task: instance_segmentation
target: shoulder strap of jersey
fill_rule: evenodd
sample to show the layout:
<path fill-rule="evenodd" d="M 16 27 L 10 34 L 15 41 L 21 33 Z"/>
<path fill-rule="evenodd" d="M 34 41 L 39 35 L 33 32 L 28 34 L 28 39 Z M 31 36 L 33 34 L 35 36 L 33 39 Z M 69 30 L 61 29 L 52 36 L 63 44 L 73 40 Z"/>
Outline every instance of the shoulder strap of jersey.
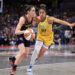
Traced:
<path fill-rule="evenodd" d="M 26 16 L 24 16 L 25 20 L 25 23 L 28 23 L 28 20 Z"/>
<path fill-rule="evenodd" d="M 26 21 L 25 23 L 29 23 L 28 22 L 27 16 L 24 16 L 24 17 Z M 33 17 L 31 21 L 29 24 L 32 24 L 33 20 Z"/>
<path fill-rule="evenodd" d="M 46 15 L 45 23 L 46 22 L 48 22 L 47 17 L 48 19 L 48 15 Z"/>

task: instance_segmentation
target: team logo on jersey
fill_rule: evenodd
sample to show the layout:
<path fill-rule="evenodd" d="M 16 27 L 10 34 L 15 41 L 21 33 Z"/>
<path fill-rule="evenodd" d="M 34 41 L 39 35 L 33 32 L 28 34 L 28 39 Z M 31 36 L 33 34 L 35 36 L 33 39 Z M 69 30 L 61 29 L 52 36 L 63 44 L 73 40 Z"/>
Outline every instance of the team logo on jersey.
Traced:
<path fill-rule="evenodd" d="M 40 24 L 39 27 L 40 28 L 47 28 L 49 27 L 44 24 Z"/>
<path fill-rule="evenodd" d="M 30 27 L 31 25 L 30 23 L 29 25 L 25 25 L 25 27 Z"/>

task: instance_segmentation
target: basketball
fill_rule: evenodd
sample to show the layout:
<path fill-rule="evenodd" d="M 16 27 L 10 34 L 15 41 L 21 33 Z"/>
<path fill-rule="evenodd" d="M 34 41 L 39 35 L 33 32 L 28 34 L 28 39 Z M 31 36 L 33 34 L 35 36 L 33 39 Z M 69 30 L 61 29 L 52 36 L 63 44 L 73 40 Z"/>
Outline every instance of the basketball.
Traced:
<path fill-rule="evenodd" d="M 35 37 L 35 33 L 33 29 L 29 28 L 25 30 L 24 34 L 24 38 L 27 40 L 32 41 Z"/>

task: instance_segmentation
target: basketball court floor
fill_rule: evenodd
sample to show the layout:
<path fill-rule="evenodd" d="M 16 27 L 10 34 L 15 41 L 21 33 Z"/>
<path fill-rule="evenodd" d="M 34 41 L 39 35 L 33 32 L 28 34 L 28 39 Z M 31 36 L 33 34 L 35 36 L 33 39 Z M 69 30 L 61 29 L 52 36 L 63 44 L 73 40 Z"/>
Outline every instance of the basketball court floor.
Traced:
<path fill-rule="evenodd" d="M 33 72 L 27 72 L 27 70 L 29 63 L 31 55 L 30 57 L 29 55 L 29 58 L 25 60 L 26 59 L 23 60 L 17 69 L 16 74 L 14 75 L 75 75 L 75 56 L 44 56 L 40 59 L 38 61 L 34 67 L 34 68 Z M 9 74 L 11 67 L 8 61 L 8 56 L 0 56 L 0 75 L 11 75 Z"/>

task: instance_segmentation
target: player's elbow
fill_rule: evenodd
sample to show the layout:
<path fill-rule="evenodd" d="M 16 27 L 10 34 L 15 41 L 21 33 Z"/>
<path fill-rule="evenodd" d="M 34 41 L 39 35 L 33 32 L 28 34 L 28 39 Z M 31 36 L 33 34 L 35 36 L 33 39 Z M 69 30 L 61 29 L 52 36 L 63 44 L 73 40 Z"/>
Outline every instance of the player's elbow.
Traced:
<path fill-rule="evenodd" d="M 17 35 L 17 32 L 15 30 L 15 35 Z"/>
<path fill-rule="evenodd" d="M 15 31 L 15 35 L 18 35 L 18 31 L 16 29 Z"/>

